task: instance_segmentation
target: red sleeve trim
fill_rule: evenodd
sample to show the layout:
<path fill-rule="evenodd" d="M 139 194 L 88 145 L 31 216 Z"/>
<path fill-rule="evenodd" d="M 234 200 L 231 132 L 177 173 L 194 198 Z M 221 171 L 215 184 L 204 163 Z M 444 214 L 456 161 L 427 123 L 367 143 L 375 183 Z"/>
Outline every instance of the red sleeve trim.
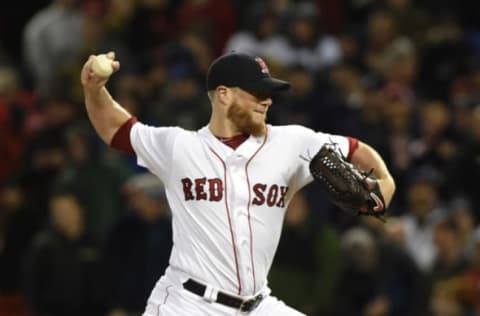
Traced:
<path fill-rule="evenodd" d="M 124 123 L 116 132 L 112 139 L 110 146 L 115 149 L 131 154 L 136 154 L 132 146 L 130 139 L 130 132 L 132 127 L 137 121 L 137 117 L 132 117 Z"/>
<path fill-rule="evenodd" d="M 347 137 L 349 144 L 349 152 L 347 157 L 347 161 L 351 161 L 351 159 L 355 151 L 358 149 L 359 143 L 358 139 L 351 137 Z"/>

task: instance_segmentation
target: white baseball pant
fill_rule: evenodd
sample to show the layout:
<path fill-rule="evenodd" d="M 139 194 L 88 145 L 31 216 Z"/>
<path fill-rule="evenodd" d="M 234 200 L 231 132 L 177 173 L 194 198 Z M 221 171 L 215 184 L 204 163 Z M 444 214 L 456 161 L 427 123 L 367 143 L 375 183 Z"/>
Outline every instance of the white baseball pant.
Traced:
<path fill-rule="evenodd" d="M 305 314 L 298 312 L 273 296 L 267 295 L 255 309 L 249 313 L 246 313 L 234 308 L 218 303 L 212 302 L 183 288 L 172 276 L 175 272 L 168 268 L 166 274 L 158 281 L 149 298 L 143 316 L 305 316 Z"/>

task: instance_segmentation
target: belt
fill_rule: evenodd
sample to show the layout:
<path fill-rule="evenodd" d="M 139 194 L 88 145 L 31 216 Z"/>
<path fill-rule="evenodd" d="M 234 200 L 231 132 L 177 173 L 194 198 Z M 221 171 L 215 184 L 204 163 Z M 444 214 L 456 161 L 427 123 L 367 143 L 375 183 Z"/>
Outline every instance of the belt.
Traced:
<path fill-rule="evenodd" d="M 243 312 L 250 312 L 254 310 L 260 303 L 264 297 L 264 295 L 260 294 L 248 300 L 243 300 L 237 297 L 232 296 L 228 294 L 218 291 L 217 298 L 214 302 L 238 309 Z M 183 283 L 183 288 L 193 293 L 203 297 L 205 293 L 207 286 L 200 283 L 192 279 L 188 279 L 187 281 Z"/>

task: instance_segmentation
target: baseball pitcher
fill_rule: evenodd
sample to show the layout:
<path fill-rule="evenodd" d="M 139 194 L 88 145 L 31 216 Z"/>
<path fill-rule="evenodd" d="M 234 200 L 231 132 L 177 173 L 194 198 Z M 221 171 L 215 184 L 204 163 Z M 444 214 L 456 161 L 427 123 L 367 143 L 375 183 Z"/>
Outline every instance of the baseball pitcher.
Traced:
<path fill-rule="evenodd" d="M 212 111 L 208 125 L 194 132 L 177 127 L 153 127 L 141 123 L 114 100 L 105 87 L 108 78 L 121 67 L 113 52 L 109 52 L 107 70 L 111 66 L 112 71 L 95 71 L 99 66 L 91 67 L 97 56 L 91 56 L 82 69 L 81 76 L 87 112 L 92 123 L 101 138 L 111 147 L 136 155 L 138 164 L 147 168 L 162 180 L 172 213 L 173 243 L 169 266 L 152 291 L 143 316 L 248 315 L 294 316 L 302 314 L 271 295 L 267 282 L 267 277 L 279 240 L 285 211 L 292 196 L 301 188 L 316 179 L 324 186 L 326 194 L 338 205 L 356 210 L 361 214 L 382 215 L 390 201 L 395 189 L 395 184 L 382 159 L 373 148 L 354 138 L 317 132 L 301 126 L 272 126 L 266 123 L 266 116 L 275 92 L 289 88 L 289 83 L 272 77 L 266 64 L 261 58 L 241 53 L 228 53 L 214 60 L 207 73 L 206 83 Z"/>

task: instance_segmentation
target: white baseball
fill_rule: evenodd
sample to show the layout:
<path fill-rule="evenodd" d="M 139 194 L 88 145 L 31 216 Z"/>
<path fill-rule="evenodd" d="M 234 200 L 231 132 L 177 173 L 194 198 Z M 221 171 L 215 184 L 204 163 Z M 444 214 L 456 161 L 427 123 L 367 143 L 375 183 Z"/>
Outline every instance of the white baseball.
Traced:
<path fill-rule="evenodd" d="M 107 77 L 111 75 L 113 71 L 113 64 L 112 66 L 113 61 L 109 58 L 108 58 L 106 54 L 101 54 L 94 57 L 91 63 L 91 68 L 92 70 L 97 76 L 102 77 Z"/>

